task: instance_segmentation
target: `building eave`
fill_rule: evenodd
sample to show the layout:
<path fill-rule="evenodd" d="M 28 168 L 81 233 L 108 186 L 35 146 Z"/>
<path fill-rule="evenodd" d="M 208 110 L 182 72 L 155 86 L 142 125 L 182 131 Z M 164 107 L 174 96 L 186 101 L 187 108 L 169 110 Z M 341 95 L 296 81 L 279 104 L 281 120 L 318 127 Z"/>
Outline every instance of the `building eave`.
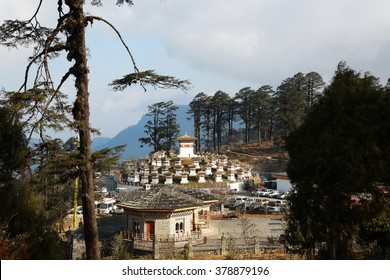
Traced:
<path fill-rule="evenodd" d="M 171 213 L 182 212 L 190 210 L 193 210 L 201 208 L 201 206 L 197 206 L 189 207 L 174 209 L 148 209 L 132 208 L 120 205 L 118 205 L 118 207 L 124 209 L 125 212 L 130 212 L 149 213 Z"/>

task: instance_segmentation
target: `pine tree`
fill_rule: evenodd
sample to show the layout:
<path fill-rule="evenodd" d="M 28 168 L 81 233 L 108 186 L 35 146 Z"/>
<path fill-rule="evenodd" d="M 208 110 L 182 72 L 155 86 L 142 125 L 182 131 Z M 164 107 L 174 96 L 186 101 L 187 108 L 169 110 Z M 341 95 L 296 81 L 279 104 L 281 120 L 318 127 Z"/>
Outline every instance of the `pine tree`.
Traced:
<path fill-rule="evenodd" d="M 245 143 L 246 145 L 250 143 L 252 129 L 254 120 L 253 117 L 253 111 L 255 107 L 253 100 L 254 99 L 255 91 L 248 87 L 244 87 L 246 88 L 242 88 L 238 93 L 237 92 L 234 98 L 237 103 L 237 113 L 240 117 L 244 125 L 245 133 Z"/>
<path fill-rule="evenodd" d="M 178 136 L 180 129 L 179 125 L 176 120 L 176 111 L 178 107 L 173 104 L 173 101 L 169 101 L 165 102 L 159 102 L 152 105 L 148 106 L 149 113 L 146 115 L 152 119 L 147 121 L 144 132 L 148 136 L 139 138 L 139 141 L 142 143 L 153 147 L 153 152 L 162 151 L 170 152 L 170 151 L 174 146 L 176 139 Z"/>
<path fill-rule="evenodd" d="M 134 72 L 112 82 L 111 86 L 116 90 L 123 90 L 132 85 L 139 84 L 146 90 L 147 85 L 164 88 L 178 88 L 186 90 L 189 84 L 186 80 L 179 80 L 170 76 L 161 76 L 150 70 L 144 71 L 139 71 L 132 55 L 117 29 L 109 22 L 103 18 L 84 13 L 85 0 L 60 0 L 54 13 L 58 14 L 58 21 L 56 27 L 48 28 L 41 25 L 39 19 L 39 14 L 43 0 L 40 0 L 37 9 L 31 18 L 25 21 L 15 20 L 7 20 L 0 27 L 0 44 L 9 47 L 13 47 L 34 45 L 34 52 L 26 69 L 25 80 L 19 91 L 13 94 L 14 104 L 21 104 L 26 103 L 31 117 L 27 117 L 27 122 L 30 126 L 30 136 L 35 132 L 39 131 L 41 138 L 45 138 L 44 131 L 48 125 L 60 130 L 64 122 L 78 132 L 80 144 L 80 162 L 79 175 L 82 187 L 83 199 L 84 232 L 86 247 L 86 255 L 88 259 L 100 259 L 99 243 L 93 196 L 93 168 L 91 150 L 91 135 L 89 103 L 89 92 L 87 52 L 85 37 L 88 26 L 95 22 L 102 22 L 111 27 L 123 44 L 129 55 Z M 60 53 L 65 53 L 67 59 L 71 65 L 56 87 L 52 81 L 49 68 L 49 59 L 55 59 Z M 72 75 L 75 79 L 76 99 L 71 107 L 66 101 L 66 97 L 60 91 L 63 85 Z M 37 76 L 33 78 L 33 85 L 31 89 L 27 89 L 29 82 L 29 74 L 34 63 L 38 69 Z M 120 5 L 126 4 L 132 5 L 134 1 L 128 0 L 117 0 L 115 4 Z M 101 0 L 92 0 L 91 5 L 103 5 Z M 68 123 L 70 110 L 73 121 Z M 23 110 L 24 106 L 18 105 L 18 109 Z"/>
<path fill-rule="evenodd" d="M 386 177 L 389 159 L 383 155 L 388 154 L 388 145 L 383 145 L 383 131 L 387 130 L 388 124 L 382 122 L 382 118 L 389 113 L 384 91 L 377 78 L 369 74 L 362 76 L 346 66 L 344 63 L 340 63 L 331 83 L 324 91 L 324 95 L 308 114 L 301 126 L 289 133 L 286 143 L 290 159 L 287 170 L 289 177 L 294 185 L 293 193 L 289 199 L 291 204 L 288 230 L 291 242 L 295 236 L 302 236 L 294 240 L 308 255 L 313 256 L 316 249 L 321 248 L 316 257 L 335 259 L 340 258 L 353 258 L 351 248 L 360 226 L 378 215 L 378 211 L 373 207 L 384 195 L 379 186 L 386 186 L 389 182 Z M 369 193 L 372 199 L 359 206 L 354 204 L 353 196 Z"/>
<path fill-rule="evenodd" d="M 191 115 L 193 120 L 194 120 L 194 137 L 198 139 L 195 140 L 195 145 L 196 151 L 200 151 L 201 147 L 201 138 L 202 140 L 201 134 L 204 116 L 204 108 L 207 103 L 207 99 L 208 97 L 205 93 L 201 92 L 199 92 L 190 103 L 189 105 L 189 109 L 187 113 Z"/>

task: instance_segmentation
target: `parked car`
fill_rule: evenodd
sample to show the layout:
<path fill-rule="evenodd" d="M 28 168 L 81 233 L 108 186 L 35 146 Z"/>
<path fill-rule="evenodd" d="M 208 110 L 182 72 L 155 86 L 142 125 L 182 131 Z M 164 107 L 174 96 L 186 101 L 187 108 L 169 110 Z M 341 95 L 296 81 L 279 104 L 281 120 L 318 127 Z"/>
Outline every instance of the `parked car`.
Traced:
<path fill-rule="evenodd" d="M 278 206 L 276 204 L 276 201 L 269 201 L 268 204 L 269 208 L 270 207 Z"/>
<path fill-rule="evenodd" d="M 269 199 L 262 199 L 262 205 L 268 205 L 269 201 Z"/>
<path fill-rule="evenodd" d="M 230 190 L 229 190 L 228 194 L 232 195 L 237 193 L 237 190 L 236 189 L 232 189 Z"/>
<path fill-rule="evenodd" d="M 83 210 L 82 206 L 78 206 L 76 212 L 78 214 L 83 214 Z"/>
<path fill-rule="evenodd" d="M 281 212 L 281 208 L 276 206 L 268 206 L 267 208 L 267 212 L 270 213 L 279 213 Z"/>
<path fill-rule="evenodd" d="M 246 204 L 254 204 L 256 202 L 254 198 L 247 198 L 245 201 Z"/>
<path fill-rule="evenodd" d="M 281 194 L 277 197 L 281 199 L 286 199 L 289 193 L 287 192 L 285 192 Z"/>
<path fill-rule="evenodd" d="M 235 210 L 237 207 L 237 205 L 235 204 L 229 204 L 228 207 L 229 210 Z"/>
<path fill-rule="evenodd" d="M 275 198 L 279 197 L 280 193 L 279 191 L 275 190 L 271 191 L 268 195 L 268 197 Z"/>
<path fill-rule="evenodd" d="M 246 211 L 250 211 L 254 209 L 254 206 L 252 205 L 246 205 L 245 208 Z"/>
<path fill-rule="evenodd" d="M 269 194 L 273 191 L 270 189 L 261 189 L 263 190 L 259 190 L 257 194 L 259 195 L 257 196 L 268 196 L 268 194 Z"/>
<path fill-rule="evenodd" d="M 252 204 L 253 205 L 246 206 L 246 209 L 247 213 L 256 214 L 260 214 L 265 213 L 265 206 Z"/>
<path fill-rule="evenodd" d="M 120 215 L 124 214 L 124 209 L 122 208 L 115 208 L 111 210 L 111 214 L 116 215 Z"/>
<path fill-rule="evenodd" d="M 266 206 L 260 205 L 256 205 L 252 211 L 255 213 L 257 213 L 261 214 L 266 212 Z"/>

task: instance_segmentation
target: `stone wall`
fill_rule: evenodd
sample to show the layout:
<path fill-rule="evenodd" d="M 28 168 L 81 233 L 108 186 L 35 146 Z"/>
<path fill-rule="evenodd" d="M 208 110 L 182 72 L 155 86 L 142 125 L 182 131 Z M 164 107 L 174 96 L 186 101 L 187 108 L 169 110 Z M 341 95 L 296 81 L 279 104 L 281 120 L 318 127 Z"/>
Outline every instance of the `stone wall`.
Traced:
<path fill-rule="evenodd" d="M 71 249 L 70 247 L 71 253 L 71 259 L 74 260 L 82 260 L 86 259 L 86 251 L 85 242 L 81 235 L 75 234 L 70 237 L 70 243 Z"/>
<path fill-rule="evenodd" d="M 145 222 L 150 221 L 155 222 L 155 234 L 156 238 L 163 239 L 167 239 L 171 238 L 178 237 L 190 234 L 192 230 L 193 211 L 183 211 L 185 212 L 171 213 L 150 213 L 142 215 L 136 215 L 128 214 L 128 231 L 134 233 L 133 228 L 133 221 L 135 220 L 140 223 L 140 231 L 141 237 L 146 233 Z M 179 227 L 179 232 L 176 232 L 176 223 L 183 223 L 183 227 L 181 230 Z"/>
<path fill-rule="evenodd" d="M 233 259 L 241 254 L 279 253 L 285 252 L 285 248 L 283 244 L 277 242 L 272 244 L 265 241 L 260 241 L 258 237 L 253 237 L 248 243 L 240 239 L 233 239 L 229 237 L 222 237 L 212 239 L 204 238 L 200 240 L 193 240 L 189 239 L 185 241 L 178 242 L 164 241 L 149 241 L 148 245 L 137 248 L 137 246 L 133 247 L 133 253 L 134 253 L 143 249 L 147 249 L 153 259 L 184 259 L 212 255 L 221 255 L 226 257 L 226 259 Z"/>

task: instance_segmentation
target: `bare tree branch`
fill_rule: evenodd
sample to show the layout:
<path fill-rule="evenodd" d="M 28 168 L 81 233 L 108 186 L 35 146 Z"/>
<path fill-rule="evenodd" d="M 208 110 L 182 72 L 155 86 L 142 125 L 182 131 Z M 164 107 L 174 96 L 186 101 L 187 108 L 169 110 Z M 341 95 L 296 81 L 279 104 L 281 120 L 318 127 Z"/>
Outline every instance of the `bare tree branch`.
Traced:
<path fill-rule="evenodd" d="M 142 72 L 140 72 L 137 66 L 134 58 L 129 48 L 123 39 L 119 31 L 108 21 L 100 17 L 94 16 L 87 16 L 86 21 L 92 24 L 94 20 L 102 21 L 111 27 L 116 33 L 131 59 L 134 69 L 134 73 L 125 76 L 121 79 L 114 80 L 113 82 L 109 84 L 115 90 L 123 91 L 127 87 L 131 85 L 139 83 L 142 88 L 146 91 L 146 85 L 148 84 L 153 86 L 156 88 L 176 88 L 185 91 L 189 90 L 190 82 L 187 80 L 180 80 L 170 76 L 163 76 L 156 74 L 153 70 L 149 70 Z"/>
<path fill-rule="evenodd" d="M 103 21 L 101 22 L 103 22 L 110 26 L 112 28 L 119 38 L 122 44 L 125 48 L 130 57 L 133 64 L 134 70 L 135 72 L 139 72 L 138 68 L 137 68 L 135 60 L 130 50 L 127 45 L 124 41 L 119 31 L 108 21 L 100 17 L 94 16 L 87 16 L 86 19 L 86 21 L 91 23 L 92 26 L 93 20 Z"/>

